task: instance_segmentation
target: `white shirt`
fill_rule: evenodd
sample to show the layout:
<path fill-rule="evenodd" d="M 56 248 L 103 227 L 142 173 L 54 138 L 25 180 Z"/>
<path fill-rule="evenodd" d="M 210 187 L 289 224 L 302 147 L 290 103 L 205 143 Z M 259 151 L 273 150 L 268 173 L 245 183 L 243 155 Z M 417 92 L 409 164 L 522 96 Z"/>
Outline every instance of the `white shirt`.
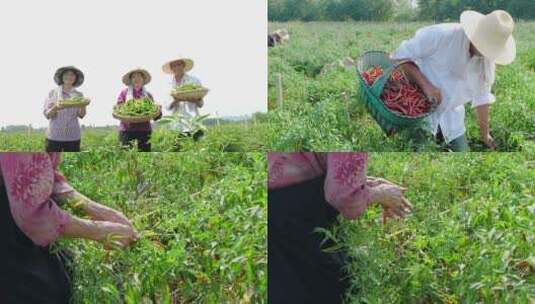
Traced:
<path fill-rule="evenodd" d="M 183 116 L 187 119 L 190 119 L 194 117 L 199 116 L 199 107 L 197 103 L 191 102 L 179 102 L 173 109 L 173 114 L 179 114 Z M 170 83 L 171 87 L 171 91 L 175 89 L 175 87 L 187 84 L 195 84 L 202 85 L 199 79 L 195 77 L 185 73 L 180 82 L 177 82 L 174 75 Z M 191 131 L 187 125 L 181 123 L 173 124 L 170 128 L 185 132 Z M 173 99 L 170 100 L 173 102 Z"/>
<path fill-rule="evenodd" d="M 417 31 L 412 39 L 403 41 L 400 46 L 392 55 L 392 59 L 408 59 L 414 62 L 423 74 L 435 87 L 439 88 L 442 94 L 442 102 L 434 113 L 426 119 L 428 129 L 436 136 L 439 125 L 447 142 L 452 141 L 466 132 L 464 121 L 465 114 L 464 105 L 471 101 L 472 108 L 495 102 L 495 97 L 491 92 L 491 86 L 494 81 L 495 63 L 481 56 L 470 56 L 469 52 L 470 42 L 459 23 L 445 23 L 425 27 Z"/>

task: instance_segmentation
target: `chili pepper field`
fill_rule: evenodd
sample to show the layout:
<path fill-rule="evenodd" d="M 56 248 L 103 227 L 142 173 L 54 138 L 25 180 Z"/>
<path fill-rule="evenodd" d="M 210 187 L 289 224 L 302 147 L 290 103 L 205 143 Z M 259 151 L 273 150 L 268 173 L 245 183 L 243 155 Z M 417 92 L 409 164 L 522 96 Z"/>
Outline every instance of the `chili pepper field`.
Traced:
<path fill-rule="evenodd" d="M 236 152 L 265 151 L 266 128 L 264 123 L 258 122 L 247 123 L 223 124 L 219 126 L 208 126 L 204 136 L 199 142 L 195 143 L 191 138 L 181 138 L 177 131 L 172 131 L 164 129 L 155 129 L 152 136 L 152 151 L 157 152 L 175 152 L 178 142 L 181 147 L 181 151 L 221 151 Z M 28 130 L 24 131 L 4 132 L 0 131 L 0 151 L 43 151 L 45 147 L 45 134 L 44 130 Z M 97 128 L 88 128 L 82 129 L 81 151 L 116 151 L 120 150 L 117 127 L 99 127 Z"/>
<path fill-rule="evenodd" d="M 342 150 L 363 151 L 447 151 L 446 144 L 436 142 L 431 136 L 423 136 L 418 146 L 413 139 L 417 137 L 405 131 L 389 136 L 385 135 L 358 98 L 358 83 L 356 67 L 342 68 L 337 62 L 349 57 L 356 61 L 363 52 L 370 50 L 393 52 L 403 40 L 410 39 L 418 29 L 430 24 L 426 23 L 364 22 L 291 22 L 289 23 L 269 23 L 269 31 L 284 28 L 289 30 L 290 42 L 269 49 L 269 69 L 268 102 L 270 118 L 269 146 L 278 151 L 338 151 Z M 492 89 L 497 101 L 490 106 L 490 130 L 499 151 L 521 151 L 532 150 L 535 146 L 535 22 L 516 22 L 514 35 L 517 45 L 517 59 L 509 66 L 497 66 L 496 81 Z M 467 103 L 466 116 L 467 137 L 472 151 L 487 151 L 488 149 L 480 139 L 478 122 L 475 111 Z M 282 109 L 279 104 L 278 74 L 282 79 Z M 332 69 L 323 68 L 330 65 Z"/>
<path fill-rule="evenodd" d="M 346 303 L 528 303 L 535 301 L 535 157 L 526 153 L 468 153 L 456 154 L 434 153 L 370 153 L 367 175 L 383 177 L 408 188 L 406 196 L 414 206 L 413 213 L 404 221 L 392 220 L 383 225 L 381 221 L 381 206 L 371 206 L 362 217 L 355 221 L 344 220 L 326 234 L 335 240 L 335 247 L 348 253 L 349 261 L 346 271 L 352 285 L 346 296 Z"/>
<path fill-rule="evenodd" d="M 122 211 L 131 220 L 141 236 L 140 240 L 128 249 L 107 251 L 98 243 L 82 240 L 62 240 L 56 246 L 69 249 L 74 255 L 74 281 L 75 291 L 73 303 L 127 303 L 138 304 L 161 303 L 265 303 L 267 299 L 267 256 L 266 161 L 264 153 L 134 153 L 126 152 L 118 153 L 94 151 L 83 153 L 64 153 L 60 169 L 74 188 L 95 201 Z M 63 206 L 80 215 L 72 206 Z"/>

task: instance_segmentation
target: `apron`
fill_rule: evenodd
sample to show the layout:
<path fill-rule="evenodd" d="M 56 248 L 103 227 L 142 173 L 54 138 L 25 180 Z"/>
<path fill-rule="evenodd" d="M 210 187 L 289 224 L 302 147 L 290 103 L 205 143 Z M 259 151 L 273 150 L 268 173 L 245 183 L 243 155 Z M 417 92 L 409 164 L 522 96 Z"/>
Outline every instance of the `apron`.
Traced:
<path fill-rule="evenodd" d="M 345 263 L 345 258 L 339 253 L 325 253 L 320 249 L 330 247 L 333 243 L 320 244 L 324 235 L 313 230 L 318 227 L 329 228 L 337 222 L 338 211 L 325 201 L 324 190 L 324 176 L 305 182 L 280 189 L 268 190 L 268 295 L 269 303 L 277 304 L 282 303 L 341 303 L 346 290 L 349 286 L 349 280 L 345 279 L 342 269 Z"/>
<path fill-rule="evenodd" d="M 68 303 L 71 296 L 71 281 L 72 273 L 67 272 L 65 265 L 73 263 L 65 252 L 50 253 L 50 247 L 41 247 L 33 243 L 18 227 L 12 217 L 5 186 L 0 185 L 0 304 L 17 304 L 22 303 L 27 304 L 58 303 L 56 304 Z"/>

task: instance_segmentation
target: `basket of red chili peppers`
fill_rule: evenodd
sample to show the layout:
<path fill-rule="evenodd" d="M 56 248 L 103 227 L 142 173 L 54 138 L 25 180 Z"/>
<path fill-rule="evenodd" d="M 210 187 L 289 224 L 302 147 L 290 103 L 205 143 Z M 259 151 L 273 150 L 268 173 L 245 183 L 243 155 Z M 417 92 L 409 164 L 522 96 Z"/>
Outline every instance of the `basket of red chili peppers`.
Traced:
<path fill-rule="evenodd" d="M 410 81 L 398 66 L 408 62 L 401 62 L 394 64 L 386 52 L 378 51 L 368 51 L 361 56 L 357 63 L 358 79 L 359 77 L 361 99 L 366 105 L 367 109 L 385 132 L 390 135 L 402 129 L 414 127 L 420 125 L 425 117 L 431 114 L 435 109 L 437 104 L 428 99 L 420 88 L 420 87 Z"/>

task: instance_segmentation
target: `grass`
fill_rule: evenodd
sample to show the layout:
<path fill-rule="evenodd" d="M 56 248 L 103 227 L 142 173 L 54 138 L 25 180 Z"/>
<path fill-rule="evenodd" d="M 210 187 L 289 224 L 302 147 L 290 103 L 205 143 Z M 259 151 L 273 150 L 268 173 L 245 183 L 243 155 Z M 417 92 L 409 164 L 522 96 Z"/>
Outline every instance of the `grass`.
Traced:
<path fill-rule="evenodd" d="M 258 124 L 227 124 L 209 127 L 203 139 L 196 143 L 190 139 L 183 139 L 179 138 L 178 133 L 163 129 L 157 129 L 153 132 L 152 139 L 152 151 L 157 152 L 174 152 L 176 149 L 176 143 L 179 141 L 183 151 L 215 151 L 238 152 L 265 151 L 266 126 L 259 122 Z M 44 131 L 27 131 L 25 132 L 0 132 L 0 151 L 44 151 L 45 136 Z M 82 151 L 100 150 L 115 151 L 120 150 L 118 136 L 118 131 L 114 128 L 86 129 L 82 131 L 81 148 Z"/>
<path fill-rule="evenodd" d="M 346 270 L 351 280 L 351 287 L 346 296 L 346 303 L 532 303 L 535 298 L 535 154 L 519 153 L 471 153 L 455 154 L 433 153 L 371 153 L 368 175 L 385 177 L 409 188 L 407 196 L 416 209 L 406 221 L 392 221 L 384 225 L 379 222 L 381 207 L 372 207 L 357 221 L 343 221 L 332 230 L 338 247 L 342 246 L 351 258 Z"/>
<path fill-rule="evenodd" d="M 180 303 L 267 303 L 266 188 L 266 161 L 263 153 L 133 153 L 129 152 L 117 153 L 96 150 L 92 152 L 78 153 L 65 153 L 61 170 L 76 189 L 96 201 L 123 211 L 132 221 L 143 237 L 132 247 L 123 251 L 105 251 L 101 245 L 87 241 L 61 241 L 58 246 L 69 249 L 75 256 L 75 290 L 74 303 L 170 303 L 172 294 L 176 295 Z"/>
<path fill-rule="evenodd" d="M 357 97 L 358 89 L 356 71 L 338 68 L 324 74 L 320 73 L 323 66 L 348 56 L 355 59 L 366 50 L 382 50 L 390 52 L 397 48 L 402 40 L 411 38 L 417 29 L 428 24 L 420 23 L 333 22 L 286 23 L 269 23 L 270 30 L 289 27 L 291 41 L 286 45 L 269 49 L 269 81 L 268 90 L 270 117 L 269 145 L 276 151 L 338 151 L 342 150 L 361 151 L 411 151 L 415 148 L 408 135 L 403 133 L 389 138 L 384 134 Z M 535 145 L 535 22 L 518 22 L 515 28 L 515 36 L 517 43 L 517 58 L 512 65 L 497 67 L 497 78 L 493 91 L 498 99 L 491 107 L 491 133 L 498 145 L 498 151 L 522 151 Z M 486 147 L 479 141 L 479 130 L 474 111 L 467 104 L 466 125 L 472 151 L 486 151 Z M 279 72 L 283 79 L 284 104 L 282 109 L 277 107 L 276 83 Z M 445 146 L 428 139 L 419 149 L 423 151 L 445 151 Z M 343 96 L 345 92 L 349 97 L 349 106 L 347 110 Z"/>

